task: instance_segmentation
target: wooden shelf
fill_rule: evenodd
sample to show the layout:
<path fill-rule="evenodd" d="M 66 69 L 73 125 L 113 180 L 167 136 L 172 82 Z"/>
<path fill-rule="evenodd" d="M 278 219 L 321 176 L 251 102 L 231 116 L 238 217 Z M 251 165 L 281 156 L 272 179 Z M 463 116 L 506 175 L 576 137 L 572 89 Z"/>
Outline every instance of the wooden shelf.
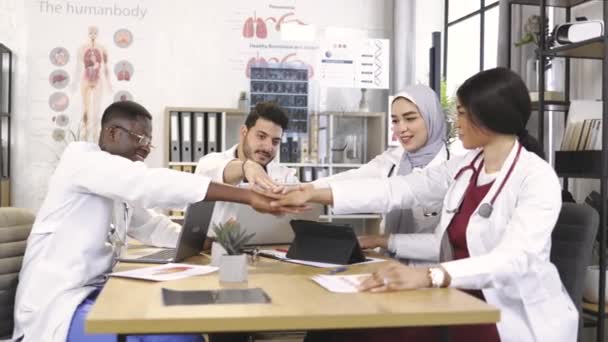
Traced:
<path fill-rule="evenodd" d="M 341 163 L 337 164 L 333 164 L 331 165 L 335 168 L 356 168 L 360 167 L 365 164 L 355 163 Z"/>
<path fill-rule="evenodd" d="M 602 59 L 604 55 L 603 37 L 598 37 L 590 39 L 580 42 L 566 45 L 543 51 L 543 54 L 547 56 L 566 57 L 578 58 L 597 59 Z"/>
<path fill-rule="evenodd" d="M 308 163 L 280 163 L 280 165 L 283 165 L 287 167 L 318 167 L 327 168 L 331 166 L 330 164 L 309 163 Z"/>
<path fill-rule="evenodd" d="M 321 112 L 320 115 L 342 116 L 343 117 L 363 117 L 361 118 L 368 117 L 384 117 L 386 113 L 382 112 L 358 112 L 336 111 L 327 111 L 325 112 Z"/>
<path fill-rule="evenodd" d="M 582 308 L 586 311 L 593 313 L 599 313 L 599 305 L 596 303 L 591 303 L 583 301 L 582 306 Z M 605 308 L 606 308 L 605 312 L 608 312 L 608 305 L 606 305 Z"/>
<path fill-rule="evenodd" d="M 544 101 L 544 105 L 545 111 L 565 112 L 569 110 L 569 107 L 570 103 L 565 101 Z M 539 105 L 538 101 L 533 101 L 532 104 L 532 110 L 538 111 L 537 110 L 539 109 Z"/>
<path fill-rule="evenodd" d="M 576 6 L 584 3 L 594 1 L 592 0 L 546 0 L 546 4 L 547 6 L 567 8 Z M 540 0 L 511 0 L 510 3 L 513 4 L 540 6 Z"/>

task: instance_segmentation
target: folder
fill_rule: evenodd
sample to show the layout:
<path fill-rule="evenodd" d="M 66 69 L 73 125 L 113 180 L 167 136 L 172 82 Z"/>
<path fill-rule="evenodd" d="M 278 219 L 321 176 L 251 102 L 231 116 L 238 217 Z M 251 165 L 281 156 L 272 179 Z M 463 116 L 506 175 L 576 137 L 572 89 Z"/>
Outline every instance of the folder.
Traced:
<path fill-rule="evenodd" d="M 341 225 L 303 220 L 292 220 L 290 223 L 295 234 L 295 237 L 286 255 L 288 258 L 293 259 L 339 264 L 351 264 L 366 261 L 352 227 L 345 225 Z"/>
<path fill-rule="evenodd" d="M 175 162 L 181 162 L 181 150 L 180 139 L 179 112 L 170 112 L 170 139 L 171 143 L 170 148 L 170 161 Z"/>
<path fill-rule="evenodd" d="M 299 163 L 300 161 L 300 149 L 298 140 L 297 136 L 295 137 L 294 137 L 290 147 L 291 149 L 290 154 L 290 158 L 291 162 L 295 163 Z"/>
<path fill-rule="evenodd" d="M 313 168 L 309 167 L 305 167 L 303 168 L 302 177 L 302 181 L 305 182 L 311 182 L 314 180 L 313 177 Z"/>
<path fill-rule="evenodd" d="M 206 113 L 207 125 L 206 124 L 207 130 L 207 142 L 206 153 L 210 153 L 217 152 L 219 144 L 218 143 L 218 127 L 219 121 L 217 117 L 219 113 Z"/>
<path fill-rule="evenodd" d="M 200 112 L 196 112 L 194 115 L 194 156 L 193 161 L 198 162 L 205 154 L 205 138 L 204 113 Z"/>
<path fill-rule="evenodd" d="M 285 163 L 289 162 L 288 158 L 289 154 L 289 147 L 287 137 L 284 135 L 282 138 L 282 139 L 280 147 L 280 153 L 279 160 L 280 162 Z"/>
<path fill-rule="evenodd" d="M 285 150 L 285 155 L 286 157 L 284 162 L 289 163 L 293 162 L 292 157 L 292 152 L 291 154 L 293 142 L 293 137 L 287 137 L 287 143 L 283 146 L 286 146 Z"/>
<path fill-rule="evenodd" d="M 192 162 L 192 141 L 191 137 L 192 129 L 192 113 L 188 112 L 181 112 L 181 143 L 182 147 L 181 162 Z"/>

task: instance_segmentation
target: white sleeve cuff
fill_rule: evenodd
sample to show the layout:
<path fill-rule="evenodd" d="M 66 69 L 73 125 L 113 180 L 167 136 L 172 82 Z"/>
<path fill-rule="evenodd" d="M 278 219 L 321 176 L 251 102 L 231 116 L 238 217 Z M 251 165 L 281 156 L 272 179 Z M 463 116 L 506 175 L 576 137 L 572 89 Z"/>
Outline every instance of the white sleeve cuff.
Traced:
<path fill-rule="evenodd" d="M 394 234 L 390 234 L 389 238 L 388 239 L 388 244 L 387 248 L 389 252 L 394 253 L 396 253 L 396 243 L 395 239 Z"/>

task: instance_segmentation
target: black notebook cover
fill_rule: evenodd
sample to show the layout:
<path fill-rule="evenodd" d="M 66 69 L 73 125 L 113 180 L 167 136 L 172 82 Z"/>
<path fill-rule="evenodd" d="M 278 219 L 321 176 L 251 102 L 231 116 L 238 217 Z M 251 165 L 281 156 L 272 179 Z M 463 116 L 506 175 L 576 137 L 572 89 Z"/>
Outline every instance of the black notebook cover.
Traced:
<path fill-rule="evenodd" d="M 263 289 L 259 288 L 237 289 L 203 290 L 187 291 L 162 288 L 162 293 L 163 303 L 165 306 L 178 305 L 198 305 L 221 304 L 244 304 L 259 303 L 263 304 L 272 302 L 270 298 Z"/>
<path fill-rule="evenodd" d="M 344 265 L 362 262 L 366 260 L 358 243 L 358 240 L 351 226 L 325 223 L 303 220 L 293 220 L 290 222 L 295 235 L 295 237 L 286 256 L 291 259 L 295 259 Z"/>

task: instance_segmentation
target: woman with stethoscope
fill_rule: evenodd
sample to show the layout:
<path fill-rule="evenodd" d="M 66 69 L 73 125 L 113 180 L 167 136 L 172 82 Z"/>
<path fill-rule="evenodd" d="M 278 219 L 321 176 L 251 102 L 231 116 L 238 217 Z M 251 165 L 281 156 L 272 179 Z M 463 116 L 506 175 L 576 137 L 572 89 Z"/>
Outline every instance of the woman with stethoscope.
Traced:
<path fill-rule="evenodd" d="M 425 85 L 415 85 L 406 87 L 395 95 L 392 101 L 390 118 L 393 132 L 400 145 L 392 147 L 359 168 L 316 180 L 310 184 L 316 188 L 325 188 L 337 180 L 392 177 L 398 175 L 406 175 L 412 172 L 421 172 L 424 168 L 439 165 L 450 158 L 451 152 L 447 145 L 446 116 L 442 108 L 437 95 L 431 88 Z M 371 248 L 382 247 L 397 258 L 406 259 L 411 264 L 427 264 L 433 261 L 417 259 L 415 251 L 418 247 L 415 235 L 432 233 L 439 222 L 441 207 L 441 202 L 409 209 L 394 209 L 385 216 L 383 222 L 385 235 L 375 235 L 359 236 L 359 242 L 362 248 Z M 456 153 L 463 154 L 463 148 L 457 149 Z"/>
<path fill-rule="evenodd" d="M 478 73 L 464 82 L 457 91 L 458 105 L 457 126 L 464 148 L 475 149 L 462 157 L 454 157 L 439 166 L 427 168 L 420 173 L 386 179 L 371 179 L 331 183 L 331 189 L 303 189 L 291 193 L 272 204 L 277 206 L 299 204 L 310 201 L 333 205 L 336 213 L 370 212 L 386 212 L 395 208 L 408 208 L 423 204 L 443 201 L 441 220 L 435 232 L 419 240 L 421 257 L 440 261 L 435 267 L 423 268 L 391 263 L 363 280 L 360 290 L 376 292 L 436 287 L 453 287 L 463 289 L 500 309 L 502 319 L 495 325 L 466 326 L 450 327 L 451 341 L 575 341 L 577 337 L 578 313 L 562 284 L 555 266 L 550 262 L 551 234 L 561 208 L 560 184 L 552 167 L 534 152 L 540 153 L 535 139 L 528 135 L 525 126 L 531 114 L 531 102 L 526 86 L 518 75 L 508 69 L 496 68 Z M 407 329 L 390 329 L 387 338 L 421 340 L 434 337 L 435 329 L 423 328 Z M 378 331 L 352 335 L 362 339 L 377 336 Z"/>

